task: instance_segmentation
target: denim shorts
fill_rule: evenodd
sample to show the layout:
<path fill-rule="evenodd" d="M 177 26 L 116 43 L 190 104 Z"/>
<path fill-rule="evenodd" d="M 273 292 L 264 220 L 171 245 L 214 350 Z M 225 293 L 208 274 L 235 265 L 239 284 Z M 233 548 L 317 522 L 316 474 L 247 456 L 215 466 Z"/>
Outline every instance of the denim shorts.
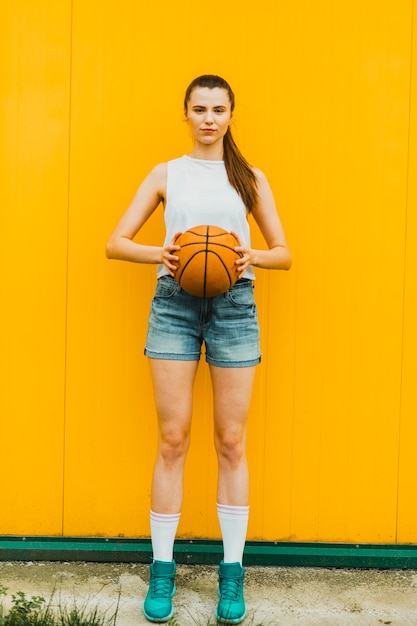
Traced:
<path fill-rule="evenodd" d="M 251 279 L 241 279 L 230 289 L 223 294 L 212 298 L 202 298 L 194 296 L 183 290 L 171 276 L 165 275 L 158 279 L 155 294 L 152 301 L 145 352 L 148 357 L 158 359 L 199 361 L 202 345 L 205 344 L 206 362 L 221 367 L 246 367 L 258 364 L 261 360 L 260 345 L 260 334 L 253 292 L 254 288 Z"/>

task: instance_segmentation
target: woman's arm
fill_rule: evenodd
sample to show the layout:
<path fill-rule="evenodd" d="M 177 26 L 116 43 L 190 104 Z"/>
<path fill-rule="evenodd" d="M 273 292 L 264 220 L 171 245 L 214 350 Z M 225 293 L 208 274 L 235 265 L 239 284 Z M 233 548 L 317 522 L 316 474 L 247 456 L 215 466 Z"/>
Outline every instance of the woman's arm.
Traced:
<path fill-rule="evenodd" d="M 120 220 L 107 243 L 106 254 L 109 259 L 115 259 L 141 263 L 157 263 L 162 262 L 162 247 L 142 245 L 134 242 L 133 239 L 164 198 L 166 185 L 166 164 L 160 164 L 155 167 L 143 181 L 130 205 Z"/>
<path fill-rule="evenodd" d="M 145 179 L 139 188 L 132 202 L 122 217 L 108 241 L 106 247 L 106 256 L 110 259 L 115 259 L 139 263 L 164 263 L 171 275 L 176 267 L 171 262 L 178 259 L 171 253 L 180 248 L 172 242 L 168 247 L 144 245 L 134 242 L 133 239 L 166 195 L 166 188 L 167 166 L 165 162 L 154 168 Z"/>
<path fill-rule="evenodd" d="M 284 231 L 277 210 L 273 194 L 267 179 L 261 171 L 256 169 L 255 171 L 258 179 L 258 202 L 253 211 L 253 217 L 258 225 L 268 247 L 268 250 L 249 249 L 242 247 L 238 249 L 243 253 L 243 257 L 237 261 L 240 277 L 249 265 L 267 269 L 274 269 L 289 270 L 292 264 L 292 256 L 287 243 Z"/>

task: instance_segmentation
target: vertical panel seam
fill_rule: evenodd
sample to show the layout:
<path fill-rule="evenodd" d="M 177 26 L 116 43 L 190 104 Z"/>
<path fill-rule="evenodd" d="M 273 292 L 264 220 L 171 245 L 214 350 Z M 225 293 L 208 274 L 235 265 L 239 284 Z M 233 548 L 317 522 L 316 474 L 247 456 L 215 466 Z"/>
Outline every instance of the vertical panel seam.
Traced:
<path fill-rule="evenodd" d="M 69 236 L 70 214 L 70 193 L 71 171 L 71 131 L 72 109 L 72 75 L 73 67 L 72 63 L 73 51 L 73 0 L 69 0 L 69 7 L 70 11 L 69 20 L 69 79 L 68 108 L 68 153 L 67 176 L 67 203 L 66 248 L 66 260 L 65 315 L 64 346 L 64 371 L 63 426 L 63 439 L 62 443 L 63 447 L 62 486 L 61 534 L 64 536 L 65 519 L 65 487 L 66 465 L 66 438 L 67 416 L 67 390 L 68 378 L 67 374 L 68 354 L 68 312 L 69 308 L 68 304 L 69 292 Z"/>
<path fill-rule="evenodd" d="M 403 416 L 403 387 L 404 353 L 405 313 L 406 297 L 407 275 L 407 242 L 409 199 L 410 180 L 411 142 L 411 128 L 412 106 L 412 83 L 414 67 L 413 66 L 414 34 L 414 0 L 411 0 L 410 66 L 409 75 L 409 91 L 408 114 L 408 135 L 407 158 L 406 188 L 405 207 L 404 238 L 403 272 L 402 317 L 401 350 L 401 364 L 400 369 L 401 377 L 399 407 L 398 440 L 397 467 L 397 498 L 396 517 L 395 542 L 398 543 L 399 537 L 399 526 L 400 486 L 400 475 L 401 465 L 400 461 L 401 453 L 401 436 Z"/>

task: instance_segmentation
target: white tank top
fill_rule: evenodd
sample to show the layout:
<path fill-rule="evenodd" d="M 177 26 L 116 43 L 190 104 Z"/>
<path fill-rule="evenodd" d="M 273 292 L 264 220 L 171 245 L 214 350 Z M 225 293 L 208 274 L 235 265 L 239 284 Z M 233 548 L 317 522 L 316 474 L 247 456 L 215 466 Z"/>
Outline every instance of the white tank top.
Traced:
<path fill-rule="evenodd" d="M 166 229 L 165 246 L 169 243 L 176 232 L 183 232 L 194 226 L 201 225 L 213 225 L 218 226 L 228 231 L 235 231 L 250 249 L 250 230 L 247 218 L 247 210 L 239 195 L 229 182 L 223 161 L 217 161 L 197 159 L 185 155 L 179 158 L 169 161 L 167 165 L 167 179 L 166 202 L 164 216 Z M 244 278 L 255 279 L 254 269 L 250 266 L 244 274 Z M 159 264 L 157 274 L 158 278 L 167 273 L 164 264 Z"/>

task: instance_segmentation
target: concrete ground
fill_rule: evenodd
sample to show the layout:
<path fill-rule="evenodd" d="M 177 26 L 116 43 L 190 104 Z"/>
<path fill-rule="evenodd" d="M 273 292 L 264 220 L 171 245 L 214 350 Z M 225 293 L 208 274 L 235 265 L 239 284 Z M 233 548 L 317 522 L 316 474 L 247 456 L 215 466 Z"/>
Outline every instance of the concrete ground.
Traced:
<path fill-rule="evenodd" d="M 398 626 L 417 626 L 417 570 L 352 570 L 309 568 L 265 567 L 250 566 L 246 568 L 245 596 L 248 611 L 243 626 L 377 626 L 384 624 Z M 11 594 L 22 590 L 27 596 L 40 595 L 48 599 L 53 592 L 56 602 L 66 606 L 98 606 L 101 613 L 114 614 L 119 594 L 120 602 L 116 626 L 141 626 L 149 623 L 143 618 L 142 605 L 147 588 L 148 566 L 143 564 L 113 563 L 0 562 L 0 585 L 9 589 L 3 605 L 10 606 Z M 177 593 L 174 599 L 175 613 L 175 626 L 214 626 L 217 588 L 217 574 L 215 566 L 179 565 L 177 576 Z"/>

